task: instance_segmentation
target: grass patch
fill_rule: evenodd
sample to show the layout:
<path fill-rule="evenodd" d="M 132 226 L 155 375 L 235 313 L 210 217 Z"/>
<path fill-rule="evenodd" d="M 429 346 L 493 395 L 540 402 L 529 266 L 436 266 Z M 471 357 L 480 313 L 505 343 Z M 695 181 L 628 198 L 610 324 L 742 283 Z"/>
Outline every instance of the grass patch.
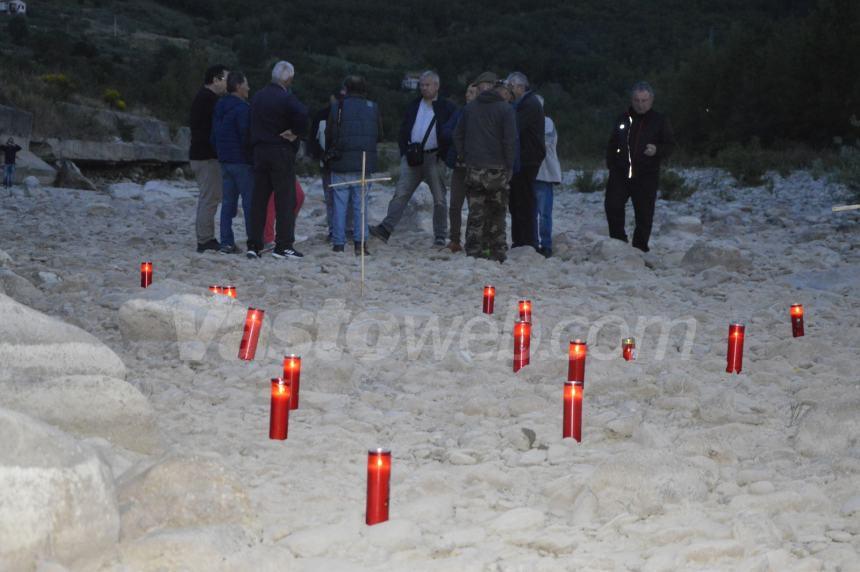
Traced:
<path fill-rule="evenodd" d="M 683 176 L 674 171 L 665 169 L 661 172 L 659 186 L 661 199 L 672 201 L 684 201 L 693 195 L 698 189 L 697 185 L 687 183 Z"/>

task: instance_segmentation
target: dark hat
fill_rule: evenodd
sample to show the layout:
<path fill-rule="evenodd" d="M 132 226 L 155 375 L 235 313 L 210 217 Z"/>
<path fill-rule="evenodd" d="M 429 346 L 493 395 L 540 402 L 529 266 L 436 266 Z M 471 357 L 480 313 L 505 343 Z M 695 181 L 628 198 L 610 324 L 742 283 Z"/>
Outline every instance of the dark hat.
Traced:
<path fill-rule="evenodd" d="M 471 85 L 477 85 L 481 83 L 494 83 L 498 80 L 498 76 L 494 73 L 489 71 L 487 71 L 480 74 L 474 81 Z"/>

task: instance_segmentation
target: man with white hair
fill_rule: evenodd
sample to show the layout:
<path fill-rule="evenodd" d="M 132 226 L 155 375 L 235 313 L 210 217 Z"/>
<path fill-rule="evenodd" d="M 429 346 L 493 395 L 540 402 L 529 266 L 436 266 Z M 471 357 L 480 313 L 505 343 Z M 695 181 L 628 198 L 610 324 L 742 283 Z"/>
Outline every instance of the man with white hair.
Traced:
<path fill-rule="evenodd" d="M 527 246 L 538 247 L 535 241 L 535 200 L 534 183 L 546 153 L 544 133 L 545 129 L 545 119 L 543 107 L 530 88 L 527 76 L 521 72 L 514 71 L 505 79 L 514 96 L 514 106 L 516 111 L 519 146 L 518 164 L 515 168 L 510 184 L 509 209 L 511 216 L 511 247 Z"/>
<path fill-rule="evenodd" d="M 447 233 L 447 191 L 444 180 L 446 167 L 444 162 L 449 144 L 440 136 L 442 128 L 456 109 L 453 103 L 438 96 L 440 83 L 438 74 L 432 71 L 426 71 L 420 75 L 419 85 L 421 96 L 412 102 L 407 109 L 400 127 L 398 141 L 401 157 L 400 172 L 395 193 L 388 206 L 387 215 L 380 225 L 370 227 L 370 233 L 386 243 L 401 218 L 408 203 L 418 186 L 423 180 L 429 186 L 434 202 L 433 217 L 434 245 L 445 246 Z"/>
<path fill-rule="evenodd" d="M 628 238 L 625 229 L 625 210 L 628 199 L 632 200 L 635 218 L 635 228 L 631 245 L 645 252 L 649 251 L 649 242 L 657 195 L 661 162 L 671 154 L 675 145 L 674 135 L 668 118 L 652 109 L 654 98 L 653 88 L 646 82 L 640 80 L 631 89 L 631 106 L 615 120 L 606 151 L 606 163 L 609 171 L 605 199 L 605 207 L 610 237 L 627 242 Z"/>
<path fill-rule="evenodd" d="M 306 133 L 308 126 L 308 110 L 291 91 L 295 71 L 293 65 L 285 61 L 280 61 L 273 66 L 271 82 L 252 98 L 250 114 L 250 143 L 253 148 L 254 170 L 254 191 L 252 201 L 251 229 L 249 233 L 247 258 L 258 259 L 263 249 L 263 234 L 269 198 L 273 193 L 276 213 L 275 245 L 272 255 L 277 258 L 302 258 L 302 254 L 294 249 L 296 192 L 295 177 L 295 158 L 298 147 L 298 138 Z"/>

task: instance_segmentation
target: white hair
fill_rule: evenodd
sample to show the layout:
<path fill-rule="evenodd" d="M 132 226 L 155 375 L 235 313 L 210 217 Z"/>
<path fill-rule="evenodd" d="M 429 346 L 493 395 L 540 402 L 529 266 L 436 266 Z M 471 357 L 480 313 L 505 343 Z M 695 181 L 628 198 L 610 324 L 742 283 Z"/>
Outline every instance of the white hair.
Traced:
<path fill-rule="evenodd" d="M 294 76 L 295 72 L 294 66 L 290 63 L 282 60 L 277 62 L 272 69 L 272 81 L 281 83 L 286 82 Z"/>
<path fill-rule="evenodd" d="M 525 87 L 527 90 L 529 87 L 529 82 L 527 76 L 521 72 L 517 71 L 510 73 L 506 80 L 506 82 L 512 85 L 519 85 Z"/>
<path fill-rule="evenodd" d="M 654 91 L 652 87 L 648 82 L 644 81 L 637 81 L 632 87 L 630 91 L 631 96 L 637 92 L 645 92 L 649 93 L 654 98 Z"/>
<path fill-rule="evenodd" d="M 419 80 L 429 79 L 438 84 L 440 83 L 440 79 L 438 74 L 431 70 L 427 70 L 420 74 Z"/>

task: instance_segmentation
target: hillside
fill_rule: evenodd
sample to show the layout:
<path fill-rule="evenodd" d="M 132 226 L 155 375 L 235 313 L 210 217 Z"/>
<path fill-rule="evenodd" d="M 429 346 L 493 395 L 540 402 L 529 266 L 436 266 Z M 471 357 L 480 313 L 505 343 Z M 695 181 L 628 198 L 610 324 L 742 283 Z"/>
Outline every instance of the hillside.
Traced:
<path fill-rule="evenodd" d="M 371 0 L 358 4 L 337 0 L 282 2 L 207 0 L 75 0 L 30 1 L 28 18 L 9 21 L 0 41 L 2 76 L 22 79 L 0 84 L 0 101 L 34 109 L 52 100 L 74 98 L 105 99 L 105 90 L 114 89 L 127 107 L 150 112 L 175 124 L 184 124 L 187 104 L 207 64 L 218 61 L 249 73 L 253 87 L 265 83 L 270 63 L 279 57 L 291 60 L 299 69 L 295 90 L 313 109 L 322 104 L 347 72 L 365 73 L 382 108 L 389 137 L 395 133 L 402 108 L 412 95 L 399 89 L 404 73 L 431 67 L 441 72 L 444 92 L 459 100 L 467 82 L 485 68 L 504 73 L 517 68 L 527 73 L 547 99 L 547 112 L 559 123 L 563 155 L 599 157 L 609 120 L 625 103 L 625 90 L 635 79 L 646 78 L 657 86 L 658 107 L 671 113 L 683 148 L 692 154 L 712 154 L 732 144 L 782 148 L 799 144 L 820 148 L 856 137 L 848 118 L 860 108 L 860 59 L 860 4 L 846 0 L 735 0 L 703 1 L 659 0 L 651 3 L 586 1 L 563 3 L 540 0 L 528 3 L 479 0 L 465 7 L 452 4 Z"/>

